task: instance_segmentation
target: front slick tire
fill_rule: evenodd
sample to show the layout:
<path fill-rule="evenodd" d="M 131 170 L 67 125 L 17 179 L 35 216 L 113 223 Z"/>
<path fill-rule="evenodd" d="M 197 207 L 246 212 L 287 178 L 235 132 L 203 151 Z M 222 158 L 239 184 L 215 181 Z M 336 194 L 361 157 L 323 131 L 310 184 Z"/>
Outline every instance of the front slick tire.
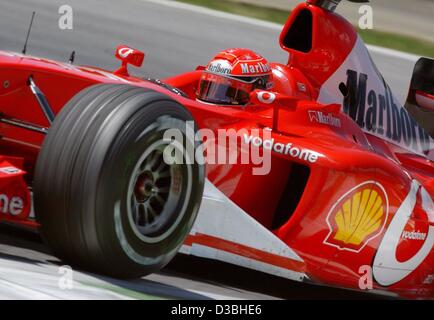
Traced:
<path fill-rule="evenodd" d="M 74 97 L 57 116 L 45 140 L 36 165 L 34 189 L 35 210 L 43 238 L 58 257 L 68 264 L 99 273 L 121 278 L 140 277 L 160 270 L 175 256 L 194 223 L 201 202 L 204 185 L 204 166 L 196 163 L 192 164 L 165 164 L 162 151 L 173 141 L 162 138 L 167 129 L 177 129 L 183 140 L 177 147 L 195 151 L 198 145 L 186 132 L 186 121 L 194 121 L 189 112 L 181 105 L 163 94 L 141 88 L 125 85 L 102 84 L 87 88 Z"/>

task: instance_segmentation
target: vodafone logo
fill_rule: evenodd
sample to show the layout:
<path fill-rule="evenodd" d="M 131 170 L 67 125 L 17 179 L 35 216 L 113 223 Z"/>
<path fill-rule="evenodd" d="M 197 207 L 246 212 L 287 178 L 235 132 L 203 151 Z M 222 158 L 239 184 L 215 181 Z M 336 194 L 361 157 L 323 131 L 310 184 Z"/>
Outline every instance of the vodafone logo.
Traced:
<path fill-rule="evenodd" d="M 404 231 L 401 238 L 403 239 L 414 240 L 418 240 L 423 241 L 426 239 L 427 235 L 427 233 L 425 233 L 418 231 L 411 232 L 409 231 Z"/>
<path fill-rule="evenodd" d="M 427 234 L 411 233 L 403 233 L 404 229 L 407 224 L 416 205 L 416 200 L 419 192 L 422 200 L 422 208 L 427 214 L 429 222 L 434 222 L 434 203 L 427 191 L 414 179 L 410 191 L 396 212 L 386 232 L 375 256 L 373 268 L 373 274 L 376 280 L 380 285 L 389 286 L 402 280 L 415 270 L 425 259 L 429 254 L 433 247 L 434 243 L 434 226 L 430 225 Z M 401 236 L 419 240 L 424 242 L 418 252 L 413 255 L 413 257 L 404 262 L 397 261 L 396 253 Z"/>
<path fill-rule="evenodd" d="M 260 92 L 258 92 L 257 97 L 260 102 L 266 104 L 271 104 L 275 101 L 276 97 L 277 96 L 273 93 L 262 91 Z"/>
<path fill-rule="evenodd" d="M 125 47 L 127 48 L 122 48 L 118 50 L 118 53 L 120 57 L 125 58 L 127 57 L 134 52 L 134 50 L 130 48 Z"/>

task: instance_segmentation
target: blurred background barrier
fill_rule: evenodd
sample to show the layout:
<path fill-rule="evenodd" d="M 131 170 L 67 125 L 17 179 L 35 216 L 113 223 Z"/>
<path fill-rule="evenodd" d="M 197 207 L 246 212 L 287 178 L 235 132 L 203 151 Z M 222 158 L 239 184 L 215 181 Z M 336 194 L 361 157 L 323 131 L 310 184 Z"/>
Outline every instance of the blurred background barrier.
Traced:
<path fill-rule="evenodd" d="M 434 57 L 434 23 L 432 17 L 434 17 L 434 0 L 371 0 L 370 7 L 360 7 L 367 5 L 342 1 L 336 11 L 351 21 L 354 25 L 359 27 L 358 31 L 365 43 L 411 53 L 422 56 Z M 175 1 L 182 2 L 234 14 L 281 24 L 285 23 L 290 12 L 295 6 L 305 0 L 179 0 Z M 147 0 L 167 3 L 175 0 Z"/>
<path fill-rule="evenodd" d="M 434 43 L 434 0 L 371 0 L 371 5 L 373 9 L 374 17 L 374 28 L 379 31 L 385 31 L 392 32 L 428 40 Z M 291 9 L 302 1 L 300 0 L 227 0 L 233 2 L 244 3 L 284 10 Z M 344 0 L 338 7 L 337 12 L 343 15 L 356 25 L 360 17 L 358 10 L 361 4 L 351 3 Z"/>

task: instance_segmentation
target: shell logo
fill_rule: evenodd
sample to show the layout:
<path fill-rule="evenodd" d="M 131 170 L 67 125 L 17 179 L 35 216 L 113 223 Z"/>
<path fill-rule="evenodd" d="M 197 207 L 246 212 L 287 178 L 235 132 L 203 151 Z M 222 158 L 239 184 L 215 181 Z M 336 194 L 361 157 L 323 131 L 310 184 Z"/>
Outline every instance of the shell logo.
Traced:
<path fill-rule="evenodd" d="M 327 237 L 324 241 L 325 244 L 336 247 L 341 250 L 346 250 L 356 252 L 360 252 L 367 244 L 370 241 L 381 234 L 387 220 L 388 212 L 389 208 L 387 195 L 384 189 L 378 182 L 369 181 L 359 185 L 352 189 L 340 198 L 333 206 L 327 216 L 327 221 L 330 231 Z"/>

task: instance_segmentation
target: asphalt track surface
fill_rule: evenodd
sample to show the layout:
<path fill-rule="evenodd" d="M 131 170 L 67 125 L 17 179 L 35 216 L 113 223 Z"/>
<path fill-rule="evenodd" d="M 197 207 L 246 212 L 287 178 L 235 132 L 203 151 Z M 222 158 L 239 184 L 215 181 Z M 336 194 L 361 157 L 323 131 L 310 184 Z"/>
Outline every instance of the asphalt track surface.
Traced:
<path fill-rule="evenodd" d="M 204 63 L 221 49 L 231 47 L 249 47 L 261 53 L 272 61 L 285 62 L 287 57 L 277 44 L 279 29 L 276 25 L 214 13 L 169 1 L 127 0 L 117 1 L 95 0 L 69 0 L 73 10 L 73 30 L 62 30 L 58 28 L 59 8 L 66 1 L 60 0 L 0 0 L 0 50 L 21 51 L 32 10 L 37 12 L 28 47 L 28 54 L 66 61 L 71 51 L 76 50 L 76 64 L 96 66 L 112 70 L 120 66 L 113 54 L 115 47 L 120 44 L 130 45 L 146 52 L 145 64 L 141 69 L 130 68 L 132 75 L 161 78 L 190 70 Z M 160 298 L 201 299 L 298 299 L 302 298 L 325 299 L 343 298 L 348 299 L 380 298 L 360 293 L 297 283 L 228 265 L 189 257 L 179 257 L 159 273 L 133 281 L 122 281 L 85 273 L 73 271 L 73 289 L 62 289 L 62 275 L 59 271 L 60 262 L 52 255 L 36 234 L 15 229 L 8 226 L 0 226 L 0 299 L 7 299 L 126 299 L 130 298 L 149 299 Z M 405 98 L 414 62 L 417 57 L 372 48 L 373 57 L 397 96 L 402 102 Z"/>

